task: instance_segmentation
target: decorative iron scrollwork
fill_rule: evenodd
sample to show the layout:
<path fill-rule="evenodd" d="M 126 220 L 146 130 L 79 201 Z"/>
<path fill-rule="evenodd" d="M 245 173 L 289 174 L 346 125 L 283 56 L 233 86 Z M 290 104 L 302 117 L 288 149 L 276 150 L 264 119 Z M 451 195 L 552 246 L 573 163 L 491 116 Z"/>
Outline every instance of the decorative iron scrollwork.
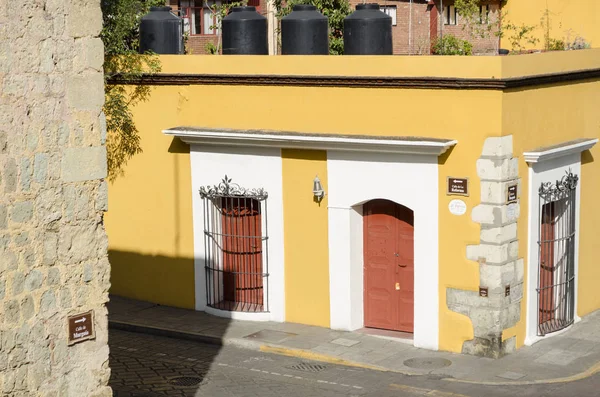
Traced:
<path fill-rule="evenodd" d="M 566 171 L 566 175 L 561 178 L 554 183 L 552 182 L 543 182 L 539 189 L 539 196 L 547 201 L 551 201 L 559 198 L 566 192 L 577 189 L 578 181 L 579 177 L 571 172 L 571 170 Z"/>
<path fill-rule="evenodd" d="M 201 197 L 211 199 L 223 197 L 231 197 L 250 198 L 262 201 L 268 199 L 268 193 L 262 188 L 254 188 L 250 189 L 244 188 L 237 184 L 232 182 L 232 179 L 226 175 L 219 184 L 212 186 L 204 186 L 200 187 L 199 192 Z"/>

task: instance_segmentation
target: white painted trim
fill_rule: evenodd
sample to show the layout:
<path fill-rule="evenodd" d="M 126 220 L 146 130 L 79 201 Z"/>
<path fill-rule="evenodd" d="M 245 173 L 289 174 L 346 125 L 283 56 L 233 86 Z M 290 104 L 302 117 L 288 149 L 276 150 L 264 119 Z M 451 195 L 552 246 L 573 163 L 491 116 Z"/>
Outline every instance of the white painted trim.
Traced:
<path fill-rule="evenodd" d="M 540 211 L 539 204 L 538 189 L 542 182 L 553 182 L 562 178 L 569 169 L 580 177 L 576 191 L 575 240 L 575 274 L 574 319 L 576 323 L 581 319 L 577 316 L 578 304 L 579 248 L 580 211 L 581 193 L 581 156 L 579 151 L 575 151 L 567 155 L 553 158 L 548 161 L 532 164 L 529 168 L 529 173 L 528 237 L 527 276 L 526 329 L 525 345 L 531 345 L 539 341 L 561 333 L 562 331 L 555 332 L 542 337 L 537 335 L 538 316 L 537 305 L 537 292 L 539 253 L 538 245 L 539 233 L 539 215 Z"/>
<path fill-rule="evenodd" d="M 438 165 L 436 156 L 420 156 L 328 151 L 327 165 L 328 169 L 330 298 L 331 329 L 354 330 L 364 327 L 363 288 L 363 245 L 362 204 L 372 199 L 383 198 L 403 205 L 414 211 L 415 234 L 414 253 L 415 262 L 414 285 L 415 296 L 414 311 L 414 346 L 437 351 L 439 344 L 439 302 L 438 187 Z M 390 179 L 390 175 L 397 177 L 402 183 Z"/>
<path fill-rule="evenodd" d="M 251 148 L 192 145 L 190 149 L 192 180 L 193 228 L 194 234 L 194 254 L 196 310 L 209 312 L 215 315 L 235 319 L 284 322 L 285 318 L 283 213 L 282 164 L 280 148 Z M 267 218 L 263 217 L 263 222 L 268 221 L 268 253 L 269 279 L 264 292 L 269 305 L 269 312 L 251 313 L 230 312 L 207 307 L 206 295 L 204 230 L 204 218 L 203 203 L 198 191 L 201 186 L 214 185 L 219 183 L 225 174 L 241 186 L 248 188 L 263 188 L 270 194 L 267 200 L 268 210 Z"/>
<path fill-rule="evenodd" d="M 424 138 L 394 137 L 388 137 L 384 139 L 380 137 L 354 137 L 329 135 L 272 133 L 249 131 L 235 131 L 188 129 L 183 128 L 162 130 L 164 134 L 177 137 L 189 144 L 267 147 L 327 150 L 360 151 L 390 153 L 416 154 L 433 155 L 439 156 L 445 152 L 451 147 L 457 144 L 457 140 L 450 140 L 444 141 Z"/>
<path fill-rule="evenodd" d="M 526 152 L 523 154 L 526 162 L 531 163 L 537 163 L 575 154 L 591 149 L 600 139 L 588 139 L 578 141 L 571 144 L 565 143 L 565 146 L 557 147 L 548 150 L 532 151 Z"/>

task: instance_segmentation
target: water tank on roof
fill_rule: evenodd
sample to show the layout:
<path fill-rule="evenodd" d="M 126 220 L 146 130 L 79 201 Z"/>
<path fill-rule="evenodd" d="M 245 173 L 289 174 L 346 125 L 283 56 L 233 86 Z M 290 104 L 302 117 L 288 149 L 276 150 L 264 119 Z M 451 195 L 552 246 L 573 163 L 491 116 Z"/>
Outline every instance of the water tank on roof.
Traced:
<path fill-rule="evenodd" d="M 344 55 L 390 55 L 393 53 L 392 42 L 392 18 L 380 10 L 379 4 L 373 3 L 369 4 L 357 4 L 356 11 L 344 19 Z"/>
<path fill-rule="evenodd" d="M 231 13 L 222 20 L 222 53 L 225 55 L 268 55 L 267 28 L 267 18 L 256 12 L 256 8 L 252 6 L 243 6 L 241 7 L 233 7 Z"/>
<path fill-rule="evenodd" d="M 140 43 L 139 50 L 141 54 L 147 51 L 152 51 L 158 54 L 183 54 L 183 20 L 171 13 L 171 7 L 151 7 L 149 13 L 142 17 L 140 25 Z"/>
<path fill-rule="evenodd" d="M 294 5 L 292 13 L 281 19 L 281 49 L 283 55 L 325 55 L 329 54 L 328 36 L 328 19 L 320 13 L 314 5 Z"/>

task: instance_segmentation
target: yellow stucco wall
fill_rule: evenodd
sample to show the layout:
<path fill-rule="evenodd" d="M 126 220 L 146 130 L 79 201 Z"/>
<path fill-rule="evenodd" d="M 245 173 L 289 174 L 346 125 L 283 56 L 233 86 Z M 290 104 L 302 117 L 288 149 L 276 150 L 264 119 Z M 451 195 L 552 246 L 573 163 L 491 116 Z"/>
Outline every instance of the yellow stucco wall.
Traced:
<path fill-rule="evenodd" d="M 327 192 L 327 153 L 323 151 L 296 150 L 283 149 L 282 156 L 283 195 L 284 217 L 285 298 L 285 307 L 286 321 L 328 327 L 330 323 L 328 234 L 327 195 L 320 203 L 313 201 L 312 188 L 312 180 L 318 175 L 323 187 Z"/>
<path fill-rule="evenodd" d="M 533 47 L 544 48 L 544 30 L 541 25 L 541 20 L 547 8 L 549 10 L 551 31 L 551 37 L 555 39 L 566 40 L 569 34 L 572 42 L 576 35 L 582 36 L 596 48 L 600 47 L 600 6 L 597 1 L 589 0 L 532 0 L 528 1 L 514 0 L 508 0 L 502 9 L 507 12 L 506 17 L 509 21 L 518 25 L 524 24 L 537 27 L 535 35 L 541 41 Z M 505 49 L 510 47 L 509 40 L 504 39 L 502 45 Z"/>
<path fill-rule="evenodd" d="M 521 215 L 518 226 L 519 248 L 519 256 L 525 258 L 525 267 L 527 270 L 528 242 L 527 208 L 529 204 L 528 191 L 528 166 L 521 154 L 526 151 L 542 146 L 547 146 L 579 138 L 600 138 L 600 115 L 596 107 L 600 102 L 600 81 L 584 83 L 558 85 L 520 90 L 512 90 L 505 93 L 503 100 L 503 134 L 513 134 L 514 154 L 521 155 L 519 166 L 521 181 Z M 597 283 L 600 278 L 600 269 L 597 265 L 597 260 L 600 250 L 597 243 L 597 226 L 600 222 L 600 212 L 597 205 L 597 199 L 600 192 L 600 164 L 598 160 L 600 153 L 600 148 L 594 147 L 591 151 L 583 153 L 582 159 L 580 223 L 579 264 L 578 315 L 582 316 L 600 307 L 600 296 L 597 292 Z M 522 304 L 522 315 L 520 323 L 514 328 L 504 332 L 503 339 L 516 334 L 519 347 L 523 343 L 525 335 L 525 303 L 528 298 L 525 294 Z"/>
<path fill-rule="evenodd" d="M 577 137 L 597 135 L 598 118 L 587 117 L 598 102 L 596 83 L 578 83 L 557 86 L 515 90 L 504 93 L 499 90 L 405 89 L 224 85 L 154 86 L 152 100 L 137 107 L 134 112 L 142 134 L 143 154 L 136 156 L 126 168 L 127 176 L 110 187 L 110 210 L 106 220 L 112 250 L 184 258 L 180 265 L 124 265 L 125 259 L 113 264 L 113 292 L 148 300 L 185 307 L 193 306 L 193 275 L 189 154 L 169 153 L 169 147 L 177 144 L 161 134 L 159 130 L 179 126 L 189 126 L 393 136 L 414 136 L 455 139 L 459 144 L 439 159 L 439 253 L 440 349 L 459 352 L 464 341 L 473 338 L 472 325 L 468 317 L 449 311 L 446 306 L 446 287 L 476 291 L 479 285 L 479 264 L 466 260 L 466 245 L 479 244 L 479 225 L 471 221 L 470 212 L 480 201 L 476 163 L 487 137 L 514 134 L 514 152 L 518 155 L 526 149 Z M 245 57 L 241 63 L 240 57 L 162 56 L 164 73 L 378 76 L 419 76 L 491 78 L 523 76 L 599 67 L 599 50 L 507 57 Z M 282 150 L 283 160 L 286 320 L 329 326 L 329 285 L 327 239 L 327 196 L 320 206 L 304 197 L 310 194 L 310 182 L 318 173 L 327 191 L 326 153 L 322 152 Z M 600 300 L 585 292 L 599 275 L 590 263 L 594 253 L 593 248 L 581 251 L 580 315 L 600 306 Z M 470 178 L 471 196 L 463 198 L 467 205 L 467 214 L 463 216 L 450 215 L 448 201 L 458 197 L 444 195 L 447 176 Z M 582 210 L 591 208 L 596 186 L 584 182 L 597 174 L 596 162 L 583 165 Z M 526 199 L 522 196 L 519 225 L 520 257 L 526 257 Z M 599 219 L 591 218 L 582 223 L 581 245 L 590 244 L 590 235 L 582 232 Z M 517 335 L 518 344 L 522 344 L 523 321 L 503 336 Z M 522 192 L 527 190 L 527 166 L 521 161 Z M 179 215 L 174 216 L 173 203 L 179 203 Z"/>
<path fill-rule="evenodd" d="M 195 304 L 191 194 L 191 178 L 189 154 L 189 146 L 176 139 L 163 135 L 161 130 L 179 123 L 177 109 L 180 97 L 177 88 L 153 88 L 152 98 L 133 109 L 134 118 L 140 134 L 143 153 L 134 156 L 124 168 L 125 174 L 109 185 L 109 210 L 105 216 L 106 229 L 109 239 L 109 257 L 111 264 L 111 293 L 136 299 L 192 309 Z"/>

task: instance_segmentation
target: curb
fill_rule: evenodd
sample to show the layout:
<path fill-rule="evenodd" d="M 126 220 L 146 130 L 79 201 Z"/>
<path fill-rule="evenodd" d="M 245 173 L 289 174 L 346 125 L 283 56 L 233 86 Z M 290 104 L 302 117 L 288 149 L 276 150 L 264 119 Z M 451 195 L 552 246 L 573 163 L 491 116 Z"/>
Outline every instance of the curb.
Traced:
<path fill-rule="evenodd" d="M 125 331 L 199 342 L 219 346 L 235 346 L 261 352 L 299 358 L 350 367 L 367 369 L 381 372 L 396 373 L 409 376 L 422 376 L 427 374 L 396 370 L 347 360 L 337 357 L 301 349 L 295 349 L 273 344 L 262 344 L 257 342 L 242 340 L 235 338 L 224 338 L 163 328 L 120 321 L 109 320 L 109 329 L 113 329 Z M 502 381 L 498 382 L 488 381 L 478 381 L 446 377 L 439 380 L 450 382 L 490 386 L 518 386 L 548 384 L 569 383 L 590 377 L 600 372 L 600 361 L 586 370 L 570 376 L 560 378 L 525 381 Z"/>

